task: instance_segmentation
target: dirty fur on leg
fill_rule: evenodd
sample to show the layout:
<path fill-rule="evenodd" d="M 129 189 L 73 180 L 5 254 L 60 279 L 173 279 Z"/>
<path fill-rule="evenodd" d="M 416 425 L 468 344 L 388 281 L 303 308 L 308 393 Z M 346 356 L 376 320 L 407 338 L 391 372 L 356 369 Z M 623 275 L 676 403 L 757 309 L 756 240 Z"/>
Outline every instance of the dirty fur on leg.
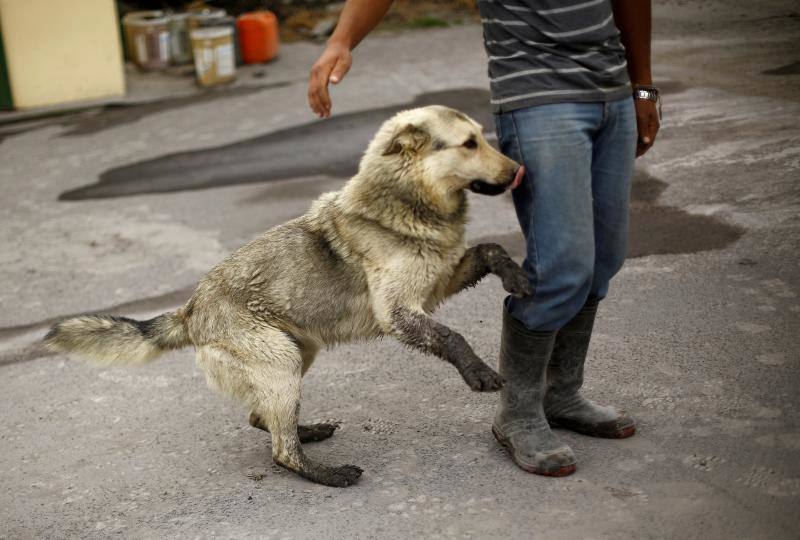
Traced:
<path fill-rule="evenodd" d="M 463 336 L 429 317 L 423 313 L 416 312 L 403 308 L 397 308 L 392 313 L 392 320 L 396 335 L 401 342 L 424 353 L 434 355 L 447 361 L 456 367 L 471 389 L 478 391 L 492 391 L 500 389 L 503 383 L 503 379 L 481 360 L 474 352 Z"/>
<path fill-rule="evenodd" d="M 533 295 L 535 291 L 526 274 L 508 254 L 501 245 L 494 243 L 484 243 L 469 248 L 465 253 L 454 273 L 454 277 L 448 288 L 448 296 L 477 285 L 485 276 L 491 273 L 501 278 L 504 289 L 512 295 L 518 297 Z"/>
<path fill-rule="evenodd" d="M 306 425 L 298 424 L 298 435 L 300 442 L 304 444 L 310 442 L 318 442 L 330 438 L 339 427 L 339 423 L 335 422 L 329 423 L 319 423 Z M 251 426 L 269 433 L 269 428 L 255 412 L 251 412 L 249 416 L 248 421 Z"/>

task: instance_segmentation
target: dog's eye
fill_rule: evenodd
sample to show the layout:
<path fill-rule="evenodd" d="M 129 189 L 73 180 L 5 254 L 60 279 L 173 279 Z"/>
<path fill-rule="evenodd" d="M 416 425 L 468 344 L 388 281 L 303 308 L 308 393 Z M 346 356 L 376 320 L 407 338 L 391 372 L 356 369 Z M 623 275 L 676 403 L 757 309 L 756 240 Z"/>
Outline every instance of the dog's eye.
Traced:
<path fill-rule="evenodd" d="M 476 140 L 474 139 L 476 138 L 471 138 L 464 142 L 462 146 L 468 149 L 476 149 L 478 145 Z"/>

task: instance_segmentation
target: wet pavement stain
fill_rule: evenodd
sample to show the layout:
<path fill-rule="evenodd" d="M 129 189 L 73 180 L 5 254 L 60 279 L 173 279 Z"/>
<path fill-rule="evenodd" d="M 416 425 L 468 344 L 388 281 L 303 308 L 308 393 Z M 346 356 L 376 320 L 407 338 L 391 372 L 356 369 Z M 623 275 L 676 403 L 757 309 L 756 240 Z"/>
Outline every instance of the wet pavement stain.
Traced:
<path fill-rule="evenodd" d="M 657 200 L 668 186 L 666 182 L 637 171 L 632 187 L 630 211 L 630 224 L 627 259 L 652 255 L 687 254 L 722 249 L 739 239 L 746 232 L 743 228 L 726 223 L 717 217 L 692 214 L 680 208 L 657 204 Z M 504 246 L 512 257 L 522 259 L 525 255 L 525 245 L 521 232 L 502 235 L 492 235 L 479 238 L 476 242 L 496 242 Z"/>
<path fill-rule="evenodd" d="M 658 204 L 657 199 L 668 186 L 666 182 L 640 172 L 635 177 L 632 189 L 628 257 L 633 258 L 651 255 L 685 254 L 722 249 L 738 240 L 745 232 L 744 228 L 726 222 L 715 216 L 692 214 L 680 208 Z"/>
<path fill-rule="evenodd" d="M 769 75 L 783 76 L 784 75 L 796 75 L 800 74 L 800 60 L 792 63 L 776 68 L 763 71 L 762 74 Z"/>
<path fill-rule="evenodd" d="M 189 95 L 157 100 L 151 102 L 111 104 L 68 113 L 53 113 L 51 117 L 46 116 L 0 125 L 0 145 L 5 139 L 44 127 L 58 125 L 68 128 L 58 136 L 63 137 L 90 135 L 125 124 L 135 122 L 144 117 L 170 110 L 178 109 L 219 99 L 249 95 L 273 88 L 287 86 L 290 82 L 279 82 L 270 84 L 252 85 L 220 89 L 212 89 Z"/>
<path fill-rule="evenodd" d="M 165 111 L 169 111 L 220 99 L 244 96 L 260 92 L 270 88 L 286 86 L 291 83 L 285 82 L 273 83 L 275 84 L 243 86 L 221 89 L 206 90 L 196 94 L 171 98 L 140 104 L 129 104 L 109 105 L 102 108 L 80 113 L 55 122 L 69 128 L 60 134 L 61 137 L 80 136 L 93 134 L 122 125 L 138 121 L 142 118 Z"/>
<path fill-rule="evenodd" d="M 493 122 L 488 105 L 489 95 L 486 90 L 466 88 L 418 95 L 412 102 L 336 116 L 324 121 L 316 121 L 243 141 L 214 148 L 173 154 L 109 170 L 101 174 L 98 183 L 62 193 L 58 200 L 78 200 L 116 197 L 139 194 L 172 192 L 320 175 L 343 178 L 351 177 L 356 171 L 360 157 L 379 126 L 394 113 L 404 109 L 433 104 L 443 104 L 462 110 L 482 124 L 487 129 L 492 129 Z"/>

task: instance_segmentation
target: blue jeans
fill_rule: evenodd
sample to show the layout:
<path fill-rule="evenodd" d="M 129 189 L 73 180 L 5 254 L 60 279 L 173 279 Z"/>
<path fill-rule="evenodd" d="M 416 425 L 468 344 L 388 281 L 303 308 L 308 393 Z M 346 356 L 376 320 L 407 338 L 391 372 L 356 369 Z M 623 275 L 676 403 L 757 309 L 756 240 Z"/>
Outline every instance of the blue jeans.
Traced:
<path fill-rule="evenodd" d="M 526 242 L 527 252 L 523 267 L 537 291 L 531 298 L 508 298 L 506 306 L 511 315 L 533 330 L 557 330 L 575 316 L 590 295 L 601 299 L 607 295 L 610 280 L 622 267 L 626 252 L 630 187 L 634 164 L 637 133 L 635 111 L 631 97 L 611 102 L 563 103 L 541 105 L 494 115 L 500 149 L 504 154 L 525 166 L 526 174 L 522 184 L 512 192 L 515 208 Z"/>

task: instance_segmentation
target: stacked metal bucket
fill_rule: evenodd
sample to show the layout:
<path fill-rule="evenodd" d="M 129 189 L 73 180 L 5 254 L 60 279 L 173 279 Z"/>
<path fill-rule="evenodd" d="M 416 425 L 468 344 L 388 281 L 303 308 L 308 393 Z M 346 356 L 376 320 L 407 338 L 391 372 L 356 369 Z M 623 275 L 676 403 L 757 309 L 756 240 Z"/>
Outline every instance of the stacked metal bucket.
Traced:
<path fill-rule="evenodd" d="M 161 70 L 173 65 L 185 64 L 194 60 L 197 79 L 200 86 L 211 86 L 231 81 L 235 78 L 235 68 L 239 58 L 237 45 L 235 20 L 222 9 L 205 9 L 180 13 L 161 11 L 139 11 L 126 14 L 122 19 L 127 57 L 142 70 Z"/>

